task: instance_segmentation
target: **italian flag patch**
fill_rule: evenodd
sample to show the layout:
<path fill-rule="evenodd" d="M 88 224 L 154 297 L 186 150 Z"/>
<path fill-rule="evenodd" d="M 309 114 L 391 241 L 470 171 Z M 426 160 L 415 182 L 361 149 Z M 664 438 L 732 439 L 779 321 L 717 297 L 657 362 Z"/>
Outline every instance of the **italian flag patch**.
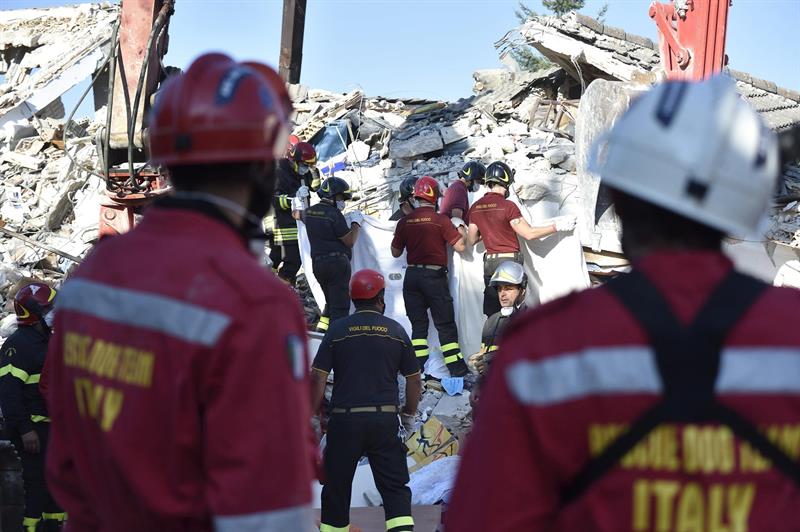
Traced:
<path fill-rule="evenodd" d="M 290 369 L 294 378 L 297 380 L 301 380 L 308 371 L 308 364 L 306 360 L 303 340 L 299 337 L 294 335 L 287 336 L 287 351 Z"/>

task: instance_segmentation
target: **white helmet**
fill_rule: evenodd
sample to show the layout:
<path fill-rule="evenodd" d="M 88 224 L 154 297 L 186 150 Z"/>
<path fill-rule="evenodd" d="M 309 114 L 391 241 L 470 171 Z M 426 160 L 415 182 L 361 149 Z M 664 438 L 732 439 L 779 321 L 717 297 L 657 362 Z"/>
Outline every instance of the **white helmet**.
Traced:
<path fill-rule="evenodd" d="M 593 147 L 589 162 L 590 171 L 600 175 L 603 182 L 611 187 L 724 232 L 742 235 L 754 233 L 769 204 L 779 170 L 777 142 L 774 133 L 767 128 L 759 116 L 737 93 L 734 82 L 727 76 L 719 75 L 701 82 L 669 81 L 658 85 L 635 101 L 631 107 Z"/>
<path fill-rule="evenodd" d="M 501 284 L 519 285 L 524 289 L 527 285 L 527 276 L 522 265 L 513 261 L 504 261 L 497 267 L 490 280 L 490 285 L 495 286 Z"/>

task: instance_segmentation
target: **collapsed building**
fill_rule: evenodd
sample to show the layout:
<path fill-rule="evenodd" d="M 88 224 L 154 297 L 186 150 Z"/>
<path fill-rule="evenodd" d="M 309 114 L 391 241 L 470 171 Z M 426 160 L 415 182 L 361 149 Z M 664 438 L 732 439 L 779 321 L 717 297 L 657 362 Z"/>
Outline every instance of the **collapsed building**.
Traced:
<path fill-rule="evenodd" d="M 502 56 L 517 46 L 533 46 L 554 64 L 537 72 L 496 69 L 475 71 L 473 94 L 454 102 L 373 97 L 356 90 L 345 95 L 298 85 L 289 87 L 295 104 L 294 133 L 316 145 L 321 173 L 345 178 L 355 192 L 354 207 L 383 221 L 396 209 L 399 184 L 405 177 L 431 175 L 446 187 L 466 160 L 504 160 L 516 170 L 515 194 L 535 219 L 569 211 L 579 216 L 578 245 L 583 270 L 576 273 L 577 282 L 552 288 L 561 272 L 537 268 L 536 302 L 546 301 L 589 282 L 597 282 L 629 267 L 619 245 L 619 224 L 599 179 L 586 170 L 589 146 L 640 91 L 663 77 L 656 43 L 575 13 L 560 17 L 534 17 L 496 43 Z M 16 283 L 33 276 L 58 285 L 98 240 L 99 205 L 105 194 L 99 136 L 105 126 L 107 71 L 102 67 L 111 45 L 111 30 L 119 13 L 117 7 L 86 4 L 74 7 L 0 12 L 0 127 L 0 173 L 4 176 L 0 199 L 0 291 L 2 314 L 0 337 L 6 338 L 16 325 L 11 303 Z M 471 415 L 467 393 L 451 395 L 440 389 L 429 389 L 420 406 L 424 424 L 416 438 L 425 440 L 425 448 L 413 452 L 416 470 L 457 453 L 459 439 L 469 430 Z M 787 166 L 764 239 L 756 244 L 771 276 L 785 262 L 793 269 L 800 252 L 800 166 Z M 731 69 L 742 96 L 758 110 L 771 128 L 779 131 L 800 123 L 800 93 Z M 92 76 L 96 115 L 93 119 L 70 120 L 60 96 Z M 308 285 L 300 283 L 309 324 L 318 319 L 318 306 Z M 530 250 L 535 265 L 554 260 L 553 247 L 546 245 Z M 365 489 L 364 504 L 376 504 L 375 494 Z M 781 278 L 790 285 L 792 274 L 785 272 Z M 426 430 L 439 438 L 428 442 Z M 737 248 L 735 239 L 728 240 L 729 249 Z"/>

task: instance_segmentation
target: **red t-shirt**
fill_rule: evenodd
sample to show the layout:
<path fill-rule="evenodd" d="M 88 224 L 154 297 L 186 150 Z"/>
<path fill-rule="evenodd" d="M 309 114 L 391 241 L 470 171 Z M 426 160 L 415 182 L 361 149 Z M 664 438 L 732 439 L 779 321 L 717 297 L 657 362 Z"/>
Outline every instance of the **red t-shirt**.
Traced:
<path fill-rule="evenodd" d="M 520 251 L 519 241 L 516 234 L 510 224 L 512 220 L 522 217 L 519 207 L 514 203 L 504 198 L 501 194 L 494 192 L 488 192 L 479 200 L 473 204 L 469 211 L 469 217 L 472 223 L 476 225 L 480 231 L 487 253 L 511 253 Z"/>
<path fill-rule="evenodd" d="M 407 249 L 407 264 L 414 264 L 438 265 L 446 268 L 448 263 L 447 244 L 453 245 L 461 238 L 461 234 L 454 227 L 448 217 L 443 214 L 435 212 L 432 207 L 419 207 L 398 222 L 391 246 L 396 249 Z"/>
<path fill-rule="evenodd" d="M 452 218 L 454 209 L 461 209 L 463 212 L 462 218 L 465 223 L 469 224 L 469 197 L 467 187 L 462 181 L 458 180 L 452 183 L 448 188 L 441 203 L 440 212 Z"/>

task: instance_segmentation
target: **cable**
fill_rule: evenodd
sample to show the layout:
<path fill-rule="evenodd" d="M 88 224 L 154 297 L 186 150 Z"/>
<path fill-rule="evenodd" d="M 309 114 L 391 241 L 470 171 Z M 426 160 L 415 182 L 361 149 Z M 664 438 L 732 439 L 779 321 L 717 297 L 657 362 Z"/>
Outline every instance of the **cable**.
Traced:
<path fill-rule="evenodd" d="M 84 166 L 74 159 L 70 153 L 68 147 L 68 133 L 69 125 L 75 113 L 82 103 L 89 91 L 93 86 L 111 59 L 115 54 L 117 46 L 117 38 L 118 32 L 121 22 L 121 17 L 120 17 L 112 32 L 111 41 L 111 48 L 108 55 L 103 61 L 89 84 L 80 97 L 70 113 L 65 123 L 64 130 L 64 150 L 67 156 L 73 164 L 83 171 L 99 177 L 105 180 L 106 178 L 92 169 Z M 109 74 L 113 77 L 113 72 Z"/>
<path fill-rule="evenodd" d="M 138 80 L 136 93 L 133 101 L 132 112 L 128 114 L 128 146 L 129 178 L 126 184 L 140 191 L 147 189 L 147 185 L 135 183 L 135 178 L 133 164 L 133 148 L 136 124 L 138 117 L 139 104 L 146 77 L 149 70 L 149 58 L 157 36 L 166 23 L 174 8 L 172 1 L 167 1 L 161 8 L 148 38 Z"/>

